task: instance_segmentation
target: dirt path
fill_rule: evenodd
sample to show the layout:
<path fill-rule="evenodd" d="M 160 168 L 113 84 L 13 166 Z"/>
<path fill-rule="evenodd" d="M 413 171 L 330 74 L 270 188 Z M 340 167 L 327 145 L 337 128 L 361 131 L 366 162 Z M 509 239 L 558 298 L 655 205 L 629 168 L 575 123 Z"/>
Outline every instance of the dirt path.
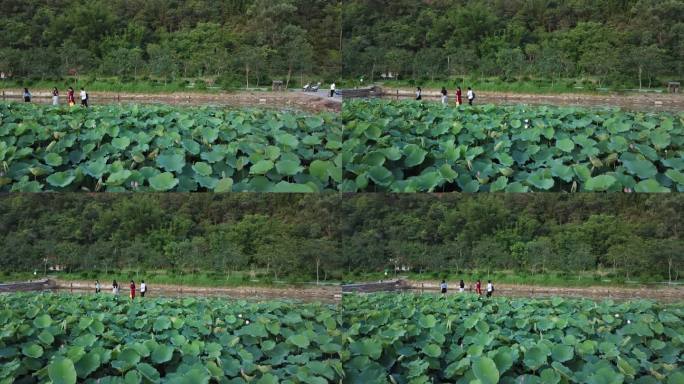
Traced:
<path fill-rule="evenodd" d="M 309 302 L 314 301 L 318 302 L 335 303 L 339 301 L 342 295 L 340 286 L 321 286 L 309 285 L 298 287 L 293 286 L 273 287 L 257 287 L 253 286 L 237 287 L 200 287 L 158 284 L 150 283 L 149 288 L 149 296 L 182 297 L 191 296 L 259 299 L 293 299 Z M 495 282 L 495 295 L 511 297 L 547 297 L 556 296 L 574 298 L 585 298 L 597 300 L 611 299 L 616 300 L 641 299 L 649 299 L 664 302 L 684 302 L 684 287 L 665 286 L 655 287 L 614 287 L 598 286 L 576 287 L 551 287 L 509 284 L 499 284 Z M 54 280 L 56 290 L 63 292 L 71 292 L 75 294 L 94 293 L 94 285 L 93 281 L 80 281 Z M 411 292 L 433 294 L 439 292 L 439 281 L 425 281 L 405 280 Z M 449 294 L 458 294 L 458 283 L 454 281 L 448 281 Z M 111 294 L 111 287 L 109 282 L 103 282 L 103 293 Z M 466 292 L 474 292 L 474 284 L 469 282 L 466 286 Z M 120 294 L 125 296 L 129 293 L 126 283 Z M 482 282 L 484 290 L 486 282 Z"/>
<path fill-rule="evenodd" d="M 149 296 L 181 297 L 188 296 L 266 299 L 294 299 L 304 301 L 337 302 L 340 297 L 340 288 L 331 286 L 281 287 L 204 287 L 182 286 L 148 283 Z M 88 281 L 77 281 L 55 280 L 58 290 L 65 292 L 83 293 L 94 292 L 94 282 Z M 111 294 L 111 282 L 103 282 L 102 292 Z M 122 282 L 121 295 L 127 296 L 129 291 L 127 282 Z"/>
<path fill-rule="evenodd" d="M 608 93 L 604 95 L 586 94 L 528 94 L 505 92 L 489 92 L 476 90 L 476 104 L 522 104 L 594 107 L 618 107 L 628 110 L 639 110 L 680 112 L 684 111 L 684 94 L 620 94 Z M 383 97 L 389 99 L 393 98 L 404 99 L 415 99 L 415 90 L 405 88 L 383 88 Z M 439 101 L 441 96 L 438 90 L 423 90 L 423 98 L 428 100 Z M 454 106 L 455 100 L 455 89 L 449 89 L 449 103 Z M 466 90 L 463 90 L 463 101 L 467 104 Z"/>
<path fill-rule="evenodd" d="M 632 299 L 649 299 L 667 302 L 679 302 L 684 301 L 684 287 L 649 287 L 641 286 L 633 288 L 623 287 L 590 286 L 584 287 L 551 287 L 508 284 L 499 284 L 494 281 L 495 295 L 515 297 L 544 297 L 555 296 L 579 298 L 586 298 L 598 300 L 609 299 L 623 300 Z M 439 281 L 418 281 L 408 280 L 413 291 L 420 291 L 435 292 L 439 291 Z M 458 292 L 458 282 L 449 280 L 448 284 L 450 293 Z M 474 283 L 466 283 L 466 291 L 474 292 Z M 486 281 L 482 281 L 482 289 L 485 290 Z"/>
<path fill-rule="evenodd" d="M 191 106 L 198 105 L 212 105 L 242 107 L 261 107 L 282 109 L 288 108 L 311 112 L 338 112 L 341 108 L 342 103 L 340 98 L 327 98 L 322 95 L 295 91 L 283 92 L 261 92 L 240 91 L 236 92 L 205 93 L 195 92 L 161 93 L 127 93 L 105 92 L 89 92 L 90 105 L 118 103 L 143 103 L 181 105 Z M 45 104 L 51 103 L 51 92 L 47 90 L 32 90 L 33 102 Z M 5 90 L 0 93 L 0 100 L 7 101 L 20 101 L 22 97 L 20 90 Z M 66 92 L 62 92 L 59 99 L 62 105 L 66 104 Z"/>

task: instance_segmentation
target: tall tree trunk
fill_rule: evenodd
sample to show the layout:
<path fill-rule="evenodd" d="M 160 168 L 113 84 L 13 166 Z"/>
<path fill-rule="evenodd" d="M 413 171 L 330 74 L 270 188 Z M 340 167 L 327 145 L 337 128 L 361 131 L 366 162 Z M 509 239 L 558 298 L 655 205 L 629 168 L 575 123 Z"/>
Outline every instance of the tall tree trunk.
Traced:
<path fill-rule="evenodd" d="M 249 66 L 247 65 L 245 66 L 246 76 L 246 89 L 250 88 L 249 87 Z"/>
<path fill-rule="evenodd" d="M 319 285 L 319 273 L 320 261 L 320 257 L 317 257 L 316 260 L 316 284 Z"/>
<path fill-rule="evenodd" d="M 639 77 L 639 90 L 642 90 L 642 71 L 643 69 L 641 65 L 639 65 L 638 75 Z"/>
<path fill-rule="evenodd" d="M 290 64 L 288 71 L 288 73 L 286 83 L 285 90 L 287 90 L 288 89 L 291 76 L 292 71 L 292 67 Z"/>

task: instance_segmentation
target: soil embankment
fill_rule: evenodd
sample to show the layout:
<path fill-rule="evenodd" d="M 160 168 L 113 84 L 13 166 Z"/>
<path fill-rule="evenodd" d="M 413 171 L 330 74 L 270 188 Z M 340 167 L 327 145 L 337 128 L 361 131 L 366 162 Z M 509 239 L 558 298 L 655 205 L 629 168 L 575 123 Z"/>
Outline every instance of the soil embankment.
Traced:
<path fill-rule="evenodd" d="M 201 287 L 178 285 L 156 284 L 149 284 L 148 297 L 182 297 L 193 296 L 256 299 L 291 299 L 309 302 L 317 302 L 334 303 L 339 301 L 342 295 L 342 287 L 327 285 L 318 286 L 314 285 L 271 287 L 245 286 L 241 287 Z M 495 282 L 495 296 L 539 298 L 553 296 L 599 300 L 611 299 L 616 300 L 647 299 L 665 302 L 684 302 L 684 287 L 666 286 L 650 287 L 646 286 L 628 287 L 595 286 L 577 287 L 553 287 L 510 284 L 499 284 Z M 94 292 L 94 282 L 86 281 L 50 280 L 48 286 L 33 290 L 54 290 L 81 294 Z M 439 290 L 439 281 L 423 281 L 407 280 L 402 282 L 402 290 L 415 293 L 436 294 Z M 449 294 L 458 294 L 457 281 L 448 282 Z M 112 292 L 108 282 L 104 282 L 102 291 L 106 294 Z M 127 283 L 123 282 L 120 294 L 126 297 L 128 289 Z M 467 283 L 465 292 L 474 293 L 474 283 Z M 32 289 L 5 289 L 5 293 Z M 483 280 L 482 290 L 487 285 Z"/>
<path fill-rule="evenodd" d="M 575 287 L 552 287 L 509 284 L 499 284 L 494 281 L 495 295 L 514 297 L 549 297 L 554 296 L 578 298 L 586 298 L 595 300 L 614 299 L 612 300 L 646 299 L 668 302 L 684 301 L 684 287 L 667 286 L 649 287 L 644 286 L 630 287 L 597 286 Z M 439 281 L 407 281 L 413 291 L 439 292 Z M 458 281 L 448 282 L 449 293 L 458 292 Z M 474 292 L 475 288 L 474 283 L 467 283 L 466 292 Z M 486 281 L 482 281 L 482 288 L 484 292 Z"/>
<path fill-rule="evenodd" d="M 158 284 L 150 283 L 148 287 L 148 295 L 152 297 L 158 296 L 171 297 L 189 296 L 212 297 L 245 298 L 268 299 L 292 299 L 304 301 L 311 301 L 334 302 L 338 300 L 341 292 L 339 287 L 329 286 L 313 286 L 309 285 L 302 287 L 291 286 L 277 287 L 260 287 L 254 286 L 232 287 L 200 287 L 177 285 Z M 76 293 L 82 293 L 95 292 L 94 282 L 86 281 L 78 281 L 56 280 L 56 289 L 63 291 L 72 291 Z M 121 282 L 121 295 L 128 295 L 128 282 Z M 102 292 L 111 293 L 111 286 L 109 282 L 102 282 Z"/>
<path fill-rule="evenodd" d="M 203 93 L 197 92 L 158 93 L 128 93 L 106 92 L 89 92 L 89 103 L 92 105 L 118 103 L 165 104 L 183 106 L 211 105 L 237 107 L 260 107 L 282 109 L 294 109 L 313 113 L 320 112 L 338 112 L 341 108 L 341 98 L 327 98 L 318 93 L 290 92 L 264 92 L 238 91 L 236 92 Z M 47 90 L 32 90 L 33 102 L 46 104 L 51 102 L 51 92 Z M 20 90 L 5 90 L 0 93 L 0 98 L 4 101 L 16 101 L 21 100 L 22 94 Z M 67 101 L 65 91 L 60 96 L 60 104 L 65 105 Z"/>
<path fill-rule="evenodd" d="M 628 110 L 662 111 L 679 112 L 684 111 L 684 95 L 680 94 L 649 93 L 639 94 L 633 93 L 619 94 L 615 93 L 597 94 L 530 94 L 506 92 L 491 92 L 475 90 L 476 94 L 476 104 L 519 104 L 542 105 L 595 107 L 618 107 Z M 389 99 L 395 98 L 400 99 L 415 99 L 415 91 L 411 89 L 382 88 L 382 97 Z M 441 96 L 438 90 L 423 90 L 422 94 L 424 99 L 439 101 Z M 448 89 L 450 105 L 455 105 L 455 89 Z M 463 101 L 467 104 L 466 90 L 463 90 Z"/>

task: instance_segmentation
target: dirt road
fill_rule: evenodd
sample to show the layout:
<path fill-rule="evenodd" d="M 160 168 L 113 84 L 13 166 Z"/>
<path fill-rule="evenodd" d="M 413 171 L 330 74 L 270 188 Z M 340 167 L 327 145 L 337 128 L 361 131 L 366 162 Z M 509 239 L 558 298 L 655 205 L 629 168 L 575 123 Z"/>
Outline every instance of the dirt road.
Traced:
<path fill-rule="evenodd" d="M 554 296 L 578 298 L 587 298 L 597 300 L 612 299 L 616 300 L 639 299 L 648 299 L 666 302 L 679 302 L 684 301 L 684 287 L 649 287 L 641 286 L 632 288 L 628 287 L 589 286 L 583 287 L 552 287 L 506 284 L 499 284 L 494 281 L 495 295 L 514 297 L 547 297 Z M 413 291 L 435 292 L 439 291 L 439 281 L 408 281 Z M 450 293 L 458 292 L 458 282 L 452 281 L 448 282 Z M 473 283 L 466 283 L 466 292 L 473 292 L 475 288 Z M 486 281 L 482 281 L 482 290 L 486 289 Z"/>
<path fill-rule="evenodd" d="M 239 91 L 235 92 L 205 93 L 193 92 L 163 93 L 127 93 L 105 92 L 89 92 L 89 101 L 91 105 L 117 103 L 139 103 L 181 105 L 189 106 L 204 105 L 210 105 L 240 107 L 260 107 L 282 109 L 286 108 L 312 112 L 338 112 L 341 108 L 342 103 L 340 98 L 327 98 L 322 94 L 293 91 L 285 92 L 263 92 Z M 51 92 L 47 90 L 32 90 L 33 102 L 45 104 L 51 103 Z M 5 90 L 0 93 L 0 100 L 7 101 L 20 101 L 22 97 L 20 90 Z M 59 96 L 61 105 L 66 105 L 66 91 Z"/>
<path fill-rule="evenodd" d="M 488 92 L 476 90 L 476 104 L 518 104 L 599 107 L 618 107 L 628 110 L 661 111 L 684 112 L 684 94 L 617 94 L 613 93 L 601 94 L 527 94 L 504 92 Z M 382 94 L 385 99 L 413 99 L 416 91 L 409 89 L 383 88 Z M 438 90 L 423 90 L 423 99 L 439 102 L 441 96 Z M 449 105 L 455 105 L 455 90 L 449 88 Z M 467 104 L 466 90 L 463 90 L 463 101 Z"/>
<path fill-rule="evenodd" d="M 339 287 L 324 286 L 288 287 L 199 287 L 175 285 L 171 285 L 148 283 L 148 296 L 153 297 L 157 296 L 172 297 L 197 296 L 206 297 L 216 297 L 262 299 L 293 299 L 302 301 L 337 302 L 341 296 Z M 64 292 L 85 293 L 94 292 L 94 282 L 86 281 L 77 281 L 55 280 L 58 290 Z M 129 291 L 127 282 L 122 282 L 121 295 L 127 296 Z M 110 282 L 103 282 L 103 293 L 111 294 Z"/>

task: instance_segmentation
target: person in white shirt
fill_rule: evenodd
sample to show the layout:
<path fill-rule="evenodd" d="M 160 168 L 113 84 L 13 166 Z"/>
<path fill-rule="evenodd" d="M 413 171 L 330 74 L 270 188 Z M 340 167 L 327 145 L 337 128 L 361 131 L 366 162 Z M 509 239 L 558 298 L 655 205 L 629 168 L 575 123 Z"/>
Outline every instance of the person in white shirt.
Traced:
<path fill-rule="evenodd" d="M 486 297 L 491 297 L 492 293 L 493 295 L 494 287 L 492 283 L 491 280 L 488 280 L 488 283 L 486 287 Z"/>
<path fill-rule="evenodd" d="M 467 96 L 469 104 L 470 105 L 472 106 L 475 98 L 475 95 L 471 87 L 468 87 Z"/>
<path fill-rule="evenodd" d="M 85 107 L 88 107 L 88 96 L 84 88 L 81 88 L 80 95 L 81 101 L 81 105 Z"/>
<path fill-rule="evenodd" d="M 101 287 L 99 281 L 100 280 L 96 280 L 95 288 L 96 290 L 96 294 L 99 294 L 101 290 Z"/>
<path fill-rule="evenodd" d="M 446 106 L 448 102 L 448 93 L 446 88 L 444 87 L 443 87 L 440 93 L 441 93 L 441 98 L 442 104 Z"/>
<path fill-rule="evenodd" d="M 330 87 L 330 97 L 334 97 L 335 92 L 336 88 L 336 84 L 333 82 Z"/>
<path fill-rule="evenodd" d="M 442 294 L 446 294 L 447 292 L 447 284 L 445 280 L 442 280 L 441 284 L 440 285 L 440 290 Z"/>
<path fill-rule="evenodd" d="M 141 297 L 145 297 L 146 291 L 147 289 L 146 284 L 144 280 L 142 280 L 140 287 L 140 289 Z"/>

